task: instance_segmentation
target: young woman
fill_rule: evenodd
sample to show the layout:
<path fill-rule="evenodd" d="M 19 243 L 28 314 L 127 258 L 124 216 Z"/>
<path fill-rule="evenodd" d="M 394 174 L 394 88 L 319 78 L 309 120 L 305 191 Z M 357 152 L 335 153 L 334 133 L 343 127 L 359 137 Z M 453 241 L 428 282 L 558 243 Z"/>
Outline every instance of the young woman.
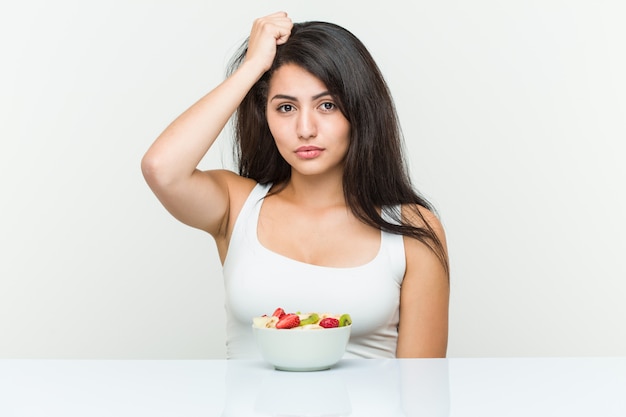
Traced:
<path fill-rule="evenodd" d="M 281 307 L 288 311 L 350 313 L 353 325 L 346 357 L 445 357 L 448 332 L 449 272 L 444 231 L 431 206 L 413 189 L 403 160 L 401 135 L 393 102 L 381 73 L 365 46 L 351 33 L 338 25 L 321 22 L 293 23 L 286 13 L 280 12 L 256 20 L 226 79 L 182 114 L 158 137 L 142 159 L 142 170 L 148 184 L 168 211 L 183 223 L 210 233 L 215 240 L 223 266 L 226 300 L 228 358 L 258 357 L 251 330 L 251 318 Z M 239 174 L 226 170 L 199 171 L 196 167 L 233 115 Z"/>

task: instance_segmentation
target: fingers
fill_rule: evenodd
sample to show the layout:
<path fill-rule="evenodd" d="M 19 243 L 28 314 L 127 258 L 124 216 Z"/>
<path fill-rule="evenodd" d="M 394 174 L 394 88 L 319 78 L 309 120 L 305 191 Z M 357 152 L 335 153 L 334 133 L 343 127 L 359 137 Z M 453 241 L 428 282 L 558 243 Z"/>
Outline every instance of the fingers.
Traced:
<path fill-rule="evenodd" d="M 293 23 L 286 12 L 278 12 L 271 15 L 271 21 L 275 26 L 276 31 L 275 36 L 276 41 L 277 45 L 285 43 L 289 37 L 293 26 Z"/>
<path fill-rule="evenodd" d="M 256 19 L 254 25 L 259 30 L 274 37 L 275 41 L 279 44 L 285 43 L 290 34 L 293 24 L 292 20 L 288 16 L 286 12 L 276 12 L 276 13 Z"/>
<path fill-rule="evenodd" d="M 283 44 L 288 40 L 293 26 L 293 22 L 288 16 L 286 12 L 277 12 L 266 16 L 255 19 L 253 24 L 248 42 L 248 52 L 246 58 L 249 61 L 259 62 L 265 68 L 269 68 L 274 58 L 276 51 L 276 46 Z"/>

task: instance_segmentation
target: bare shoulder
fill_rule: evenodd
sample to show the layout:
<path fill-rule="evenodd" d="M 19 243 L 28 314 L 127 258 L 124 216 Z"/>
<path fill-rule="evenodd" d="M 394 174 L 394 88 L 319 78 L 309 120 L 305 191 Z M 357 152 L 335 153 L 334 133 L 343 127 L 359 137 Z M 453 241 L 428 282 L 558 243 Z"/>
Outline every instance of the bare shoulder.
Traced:
<path fill-rule="evenodd" d="M 204 171 L 205 174 L 213 177 L 222 187 L 227 192 L 228 198 L 228 212 L 225 218 L 225 223 L 222 227 L 222 234 L 229 235 L 231 227 L 238 215 L 246 199 L 256 184 L 255 180 L 241 176 L 232 171 L 224 169 Z"/>
<path fill-rule="evenodd" d="M 446 242 L 446 236 L 444 227 L 438 216 L 433 212 L 425 207 L 414 204 L 406 204 L 402 206 L 402 218 L 413 226 L 431 229 L 433 232 L 441 242 L 445 250 Z"/>
<path fill-rule="evenodd" d="M 214 169 L 212 170 L 203 171 L 203 173 L 212 177 L 216 180 L 220 182 L 228 188 L 229 192 L 234 193 L 238 193 L 243 191 L 247 189 L 251 190 L 257 182 L 249 178 L 243 177 L 232 171 L 227 169 Z"/>
<path fill-rule="evenodd" d="M 416 276 L 429 277 L 443 275 L 447 275 L 448 253 L 445 231 L 441 221 L 435 213 L 421 206 L 415 205 L 403 205 L 402 210 L 403 219 L 414 226 L 419 227 L 426 230 L 425 238 L 421 239 L 405 236 L 404 241 L 407 265 L 407 278 Z M 431 238 L 427 237 L 430 233 Z"/>
<path fill-rule="evenodd" d="M 237 217 L 242 207 L 252 190 L 257 184 L 255 180 L 245 177 L 239 175 L 230 171 L 226 171 L 220 175 L 224 175 L 224 180 L 228 182 L 229 195 L 230 201 L 230 216 L 229 224 L 232 224 Z"/>

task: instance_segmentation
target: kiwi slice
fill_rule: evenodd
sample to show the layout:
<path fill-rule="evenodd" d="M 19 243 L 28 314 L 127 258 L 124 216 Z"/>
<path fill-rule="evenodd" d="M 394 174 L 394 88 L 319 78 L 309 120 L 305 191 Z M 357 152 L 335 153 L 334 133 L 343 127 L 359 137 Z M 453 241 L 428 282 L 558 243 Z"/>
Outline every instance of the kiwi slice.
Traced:
<path fill-rule="evenodd" d="M 317 322 L 319 321 L 319 317 L 317 313 L 311 313 L 308 317 L 300 320 L 300 326 L 301 326 L 318 323 Z"/>
<path fill-rule="evenodd" d="M 347 326 L 352 324 L 352 320 L 349 314 L 342 314 L 339 319 L 339 327 L 342 327 Z"/>

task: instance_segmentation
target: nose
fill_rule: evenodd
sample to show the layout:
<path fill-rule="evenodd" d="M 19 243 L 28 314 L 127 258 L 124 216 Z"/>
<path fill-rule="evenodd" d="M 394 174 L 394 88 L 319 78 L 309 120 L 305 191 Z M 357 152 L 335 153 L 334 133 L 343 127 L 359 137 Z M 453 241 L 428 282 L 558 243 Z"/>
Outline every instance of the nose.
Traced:
<path fill-rule="evenodd" d="M 304 111 L 301 110 L 299 113 L 296 127 L 298 138 L 303 139 L 310 139 L 316 136 L 317 132 L 317 128 L 315 118 L 310 112 Z"/>

